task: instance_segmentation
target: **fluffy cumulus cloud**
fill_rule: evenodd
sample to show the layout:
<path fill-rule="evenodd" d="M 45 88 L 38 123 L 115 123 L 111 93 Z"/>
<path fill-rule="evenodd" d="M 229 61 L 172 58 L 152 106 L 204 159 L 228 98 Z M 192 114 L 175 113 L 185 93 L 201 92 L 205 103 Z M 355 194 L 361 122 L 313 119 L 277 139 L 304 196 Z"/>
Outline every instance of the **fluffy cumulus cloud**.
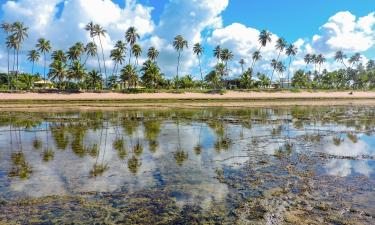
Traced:
<path fill-rule="evenodd" d="M 342 50 L 348 52 L 363 52 L 371 48 L 375 43 L 374 27 L 375 23 L 375 14 L 371 13 L 368 15 L 357 19 L 355 15 L 354 15 L 349 12 L 340 12 L 330 18 L 327 23 L 323 25 L 320 29 L 321 33 L 314 36 L 312 41 L 312 45 L 317 51 L 325 53 L 330 54 L 338 50 Z"/>

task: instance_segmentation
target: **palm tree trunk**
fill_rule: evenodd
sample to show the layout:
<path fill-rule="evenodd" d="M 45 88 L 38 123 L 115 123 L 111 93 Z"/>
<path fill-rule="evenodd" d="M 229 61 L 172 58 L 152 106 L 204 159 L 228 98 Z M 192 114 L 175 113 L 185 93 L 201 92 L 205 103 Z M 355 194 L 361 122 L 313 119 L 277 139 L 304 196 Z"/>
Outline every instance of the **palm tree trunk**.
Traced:
<path fill-rule="evenodd" d="M 17 89 L 18 76 L 19 64 L 19 49 L 17 49 L 17 60 L 16 65 L 17 63 L 16 72 L 16 91 Z"/>
<path fill-rule="evenodd" d="M 203 76 L 201 64 L 200 56 L 198 54 L 198 58 L 200 70 L 201 77 L 202 83 L 203 81 Z"/>
<path fill-rule="evenodd" d="M 35 64 L 33 60 L 32 65 L 32 75 L 34 75 L 34 64 Z"/>
<path fill-rule="evenodd" d="M 178 89 L 179 75 L 179 66 L 181 53 L 179 50 L 178 58 L 177 71 L 177 81 L 176 88 Z"/>
<path fill-rule="evenodd" d="M 46 83 L 46 54 L 47 53 L 43 52 L 44 58 L 44 83 Z"/>
<path fill-rule="evenodd" d="M 7 48 L 7 63 L 8 69 L 7 67 L 8 71 L 7 69 L 8 73 L 7 72 L 8 85 L 8 89 L 9 91 L 11 87 L 10 80 L 10 73 L 9 75 L 10 71 L 10 50 L 11 49 Z"/>
<path fill-rule="evenodd" d="M 102 54 L 103 64 L 104 68 L 105 78 L 105 84 L 106 82 L 105 86 L 107 87 L 107 83 L 108 79 L 107 80 L 106 66 L 104 54 L 104 52 L 101 39 L 100 35 L 99 34 L 99 38 Z"/>
<path fill-rule="evenodd" d="M 290 72 L 291 60 L 291 56 L 289 59 L 288 73 L 288 85 L 290 81 Z"/>

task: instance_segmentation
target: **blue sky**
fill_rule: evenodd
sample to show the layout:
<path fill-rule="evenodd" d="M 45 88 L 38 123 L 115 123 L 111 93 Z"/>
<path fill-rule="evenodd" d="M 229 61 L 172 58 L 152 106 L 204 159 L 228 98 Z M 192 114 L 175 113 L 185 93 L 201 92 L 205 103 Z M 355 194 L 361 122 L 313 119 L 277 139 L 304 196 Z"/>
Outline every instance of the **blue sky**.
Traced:
<path fill-rule="evenodd" d="M 328 60 L 324 68 L 335 69 L 340 67 L 332 61 L 332 54 L 338 50 L 344 50 L 349 56 L 360 51 L 365 61 L 369 58 L 375 58 L 375 7 L 374 0 L 348 0 L 316 0 L 312 1 L 290 0 L 195 0 L 58 0 L 0 0 L 1 9 L 0 16 L 2 21 L 22 20 L 30 29 L 30 35 L 24 46 L 24 54 L 35 45 L 35 40 L 41 36 L 51 40 L 55 48 L 66 49 L 76 41 L 89 42 L 89 38 L 82 28 L 85 23 L 92 20 L 103 25 L 108 31 L 107 37 L 104 41 L 106 56 L 116 40 L 121 39 L 126 28 L 135 25 L 141 34 L 140 43 L 144 49 L 155 45 L 161 52 L 158 62 L 168 76 L 174 76 L 176 55 L 170 43 L 175 35 L 182 34 L 189 41 L 190 46 L 199 41 L 205 46 L 206 53 L 202 60 L 205 74 L 211 69 L 215 60 L 212 59 L 212 48 L 217 45 L 228 48 L 234 52 L 235 60 L 230 63 L 233 77 L 239 73 L 238 60 L 243 57 L 250 65 L 252 51 L 258 48 L 257 35 L 261 29 L 267 29 L 273 33 L 274 38 L 283 37 L 290 43 L 296 44 L 299 49 L 299 53 L 293 61 L 291 71 L 304 67 L 302 58 L 305 53 L 320 53 L 325 54 Z M 191 52 L 191 48 L 184 52 L 182 59 L 182 71 L 186 74 L 192 74 L 197 77 L 197 59 Z M 257 67 L 262 72 L 267 72 L 269 68 L 269 62 L 276 54 L 271 43 L 262 53 L 264 57 Z M 26 71 L 29 66 L 24 62 L 20 67 Z M 4 48 L 0 49 L 0 59 L 4 57 Z M 4 70 L 4 64 L 0 62 L 0 70 Z M 37 66 L 37 70 L 41 71 L 41 61 Z M 94 60 L 90 65 L 95 68 Z M 282 56 L 282 60 L 286 62 L 286 58 Z"/>

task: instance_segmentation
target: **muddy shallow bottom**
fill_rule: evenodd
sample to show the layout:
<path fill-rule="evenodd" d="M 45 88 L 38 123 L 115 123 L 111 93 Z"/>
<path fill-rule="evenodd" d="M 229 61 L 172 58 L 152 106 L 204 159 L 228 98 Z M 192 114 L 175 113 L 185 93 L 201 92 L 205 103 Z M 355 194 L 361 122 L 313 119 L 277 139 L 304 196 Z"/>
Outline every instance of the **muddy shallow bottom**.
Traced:
<path fill-rule="evenodd" d="M 375 107 L 355 105 L 341 106 L 301 106 L 234 108 L 221 107 L 199 108 L 149 108 L 145 109 L 123 108 L 48 111 L 44 110 L 21 111 L 9 109 L 0 113 L 0 223 L 43 224 L 61 224 L 72 223 L 93 224 L 97 223 L 120 224 L 375 224 L 375 144 L 374 121 Z"/>

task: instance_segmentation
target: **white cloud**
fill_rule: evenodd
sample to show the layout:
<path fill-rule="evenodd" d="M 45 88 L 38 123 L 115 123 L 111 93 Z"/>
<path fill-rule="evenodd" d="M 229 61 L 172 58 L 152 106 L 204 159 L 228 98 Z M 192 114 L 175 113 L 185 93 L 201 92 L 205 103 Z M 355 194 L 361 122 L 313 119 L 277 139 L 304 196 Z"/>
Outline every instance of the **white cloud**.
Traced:
<path fill-rule="evenodd" d="M 318 52 L 325 53 L 331 55 L 338 50 L 342 50 L 346 52 L 362 52 L 367 50 L 371 48 L 375 43 L 375 37 L 373 34 L 374 30 L 373 27 L 375 23 L 375 17 L 374 12 L 364 17 L 356 18 L 356 16 L 347 11 L 345 12 L 340 12 L 329 18 L 328 22 L 320 28 L 321 34 L 313 36 L 312 43 L 313 48 Z"/>

